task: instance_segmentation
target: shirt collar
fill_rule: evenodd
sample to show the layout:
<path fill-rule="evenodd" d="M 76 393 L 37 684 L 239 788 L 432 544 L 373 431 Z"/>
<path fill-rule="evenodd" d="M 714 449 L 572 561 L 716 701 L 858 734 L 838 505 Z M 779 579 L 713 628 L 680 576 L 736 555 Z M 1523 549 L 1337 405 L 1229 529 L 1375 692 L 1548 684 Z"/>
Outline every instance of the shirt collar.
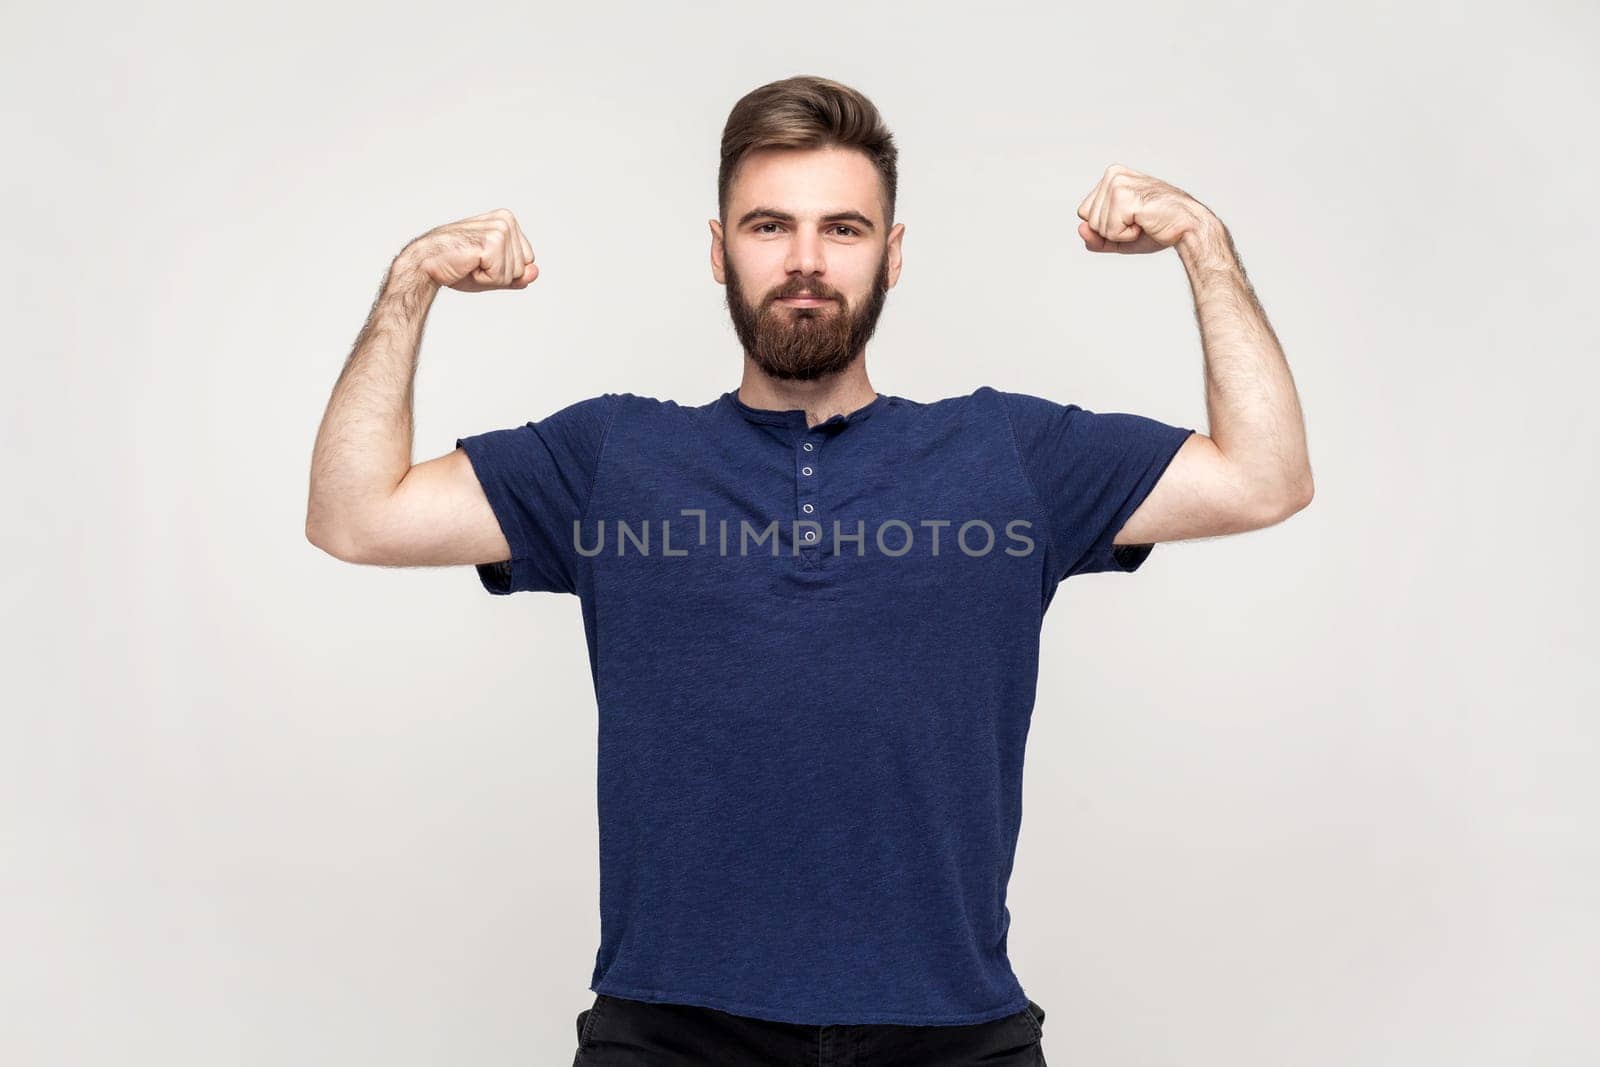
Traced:
<path fill-rule="evenodd" d="M 737 387 L 723 394 L 722 398 L 748 421 L 755 423 L 781 425 L 802 430 L 836 429 L 863 421 L 868 418 L 889 399 L 887 394 L 878 392 L 873 400 L 852 412 L 836 414 L 814 427 L 808 425 L 805 411 L 801 409 L 767 409 L 750 406 L 739 399 Z"/>

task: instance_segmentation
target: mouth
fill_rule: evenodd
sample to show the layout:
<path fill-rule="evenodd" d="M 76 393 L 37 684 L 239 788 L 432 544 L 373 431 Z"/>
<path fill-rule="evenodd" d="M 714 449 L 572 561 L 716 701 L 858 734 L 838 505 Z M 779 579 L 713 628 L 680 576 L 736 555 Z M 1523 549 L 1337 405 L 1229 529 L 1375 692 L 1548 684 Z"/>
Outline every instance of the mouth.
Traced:
<path fill-rule="evenodd" d="M 830 298 L 823 298 L 807 296 L 803 297 L 795 297 L 781 298 L 779 302 L 796 306 L 815 306 L 827 303 L 832 302 Z"/>

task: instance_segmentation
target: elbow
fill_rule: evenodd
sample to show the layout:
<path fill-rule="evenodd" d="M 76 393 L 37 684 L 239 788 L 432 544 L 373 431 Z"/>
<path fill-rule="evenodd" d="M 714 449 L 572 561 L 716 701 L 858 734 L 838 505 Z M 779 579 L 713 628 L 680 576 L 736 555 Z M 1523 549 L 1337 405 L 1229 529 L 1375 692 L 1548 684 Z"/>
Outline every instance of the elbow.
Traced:
<path fill-rule="evenodd" d="M 363 498 L 352 499 L 349 494 L 313 491 L 308 502 L 305 525 L 305 536 L 311 544 L 343 562 L 359 564 L 385 564 L 392 557 L 390 529 L 382 503 Z"/>
<path fill-rule="evenodd" d="M 1306 471 L 1288 480 L 1279 490 L 1267 495 L 1259 508 L 1264 525 L 1272 525 L 1283 521 L 1309 506 L 1314 494 L 1314 486 L 1310 472 Z"/>
<path fill-rule="evenodd" d="M 1288 495 L 1290 507 L 1289 515 L 1308 507 L 1314 496 L 1314 484 L 1311 470 L 1307 468 L 1297 474 L 1291 483 L 1291 489 Z"/>
<path fill-rule="evenodd" d="M 1266 526 L 1274 526 L 1309 506 L 1314 490 L 1309 474 L 1287 479 L 1270 488 L 1264 488 L 1254 495 L 1254 503 L 1250 510 L 1251 515 L 1250 530 L 1260 530 Z"/>
<path fill-rule="evenodd" d="M 305 527 L 305 535 L 308 542 L 317 548 L 343 562 L 352 563 L 362 563 L 367 560 L 358 540 L 349 534 L 348 529 L 330 525 L 325 521 L 320 521 L 313 512 L 308 512 Z"/>

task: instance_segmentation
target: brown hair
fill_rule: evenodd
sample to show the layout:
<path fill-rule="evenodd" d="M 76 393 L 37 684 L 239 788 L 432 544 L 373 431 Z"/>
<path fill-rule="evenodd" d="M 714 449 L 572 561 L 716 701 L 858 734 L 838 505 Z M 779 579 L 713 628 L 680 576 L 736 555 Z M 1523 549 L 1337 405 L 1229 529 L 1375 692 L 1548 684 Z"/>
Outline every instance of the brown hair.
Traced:
<path fill-rule="evenodd" d="M 765 84 L 742 97 L 734 106 L 723 129 L 718 185 L 719 216 L 726 225 L 729 191 L 740 162 L 751 152 L 772 148 L 850 148 L 863 152 L 878 170 L 882 181 L 886 209 L 885 228 L 893 221 L 897 188 L 897 151 L 892 134 L 873 103 L 860 92 L 835 81 L 816 76 L 800 75 Z"/>

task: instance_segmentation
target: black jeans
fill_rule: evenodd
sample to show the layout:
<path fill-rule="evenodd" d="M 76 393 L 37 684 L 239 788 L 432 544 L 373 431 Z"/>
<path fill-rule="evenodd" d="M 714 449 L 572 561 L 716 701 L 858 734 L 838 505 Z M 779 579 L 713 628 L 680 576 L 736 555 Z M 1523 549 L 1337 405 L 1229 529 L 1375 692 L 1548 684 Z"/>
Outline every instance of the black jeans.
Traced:
<path fill-rule="evenodd" d="M 700 1006 L 643 1002 L 598 993 L 592 1006 L 576 1015 L 578 1046 L 572 1067 L 926 1067 L 1047 1067 L 1042 1048 L 1044 1009 L 1029 999 L 1026 1009 L 993 1021 L 974 1024 L 925 1026 L 890 1024 L 836 1025 L 801 1025 L 742 1016 Z"/>

